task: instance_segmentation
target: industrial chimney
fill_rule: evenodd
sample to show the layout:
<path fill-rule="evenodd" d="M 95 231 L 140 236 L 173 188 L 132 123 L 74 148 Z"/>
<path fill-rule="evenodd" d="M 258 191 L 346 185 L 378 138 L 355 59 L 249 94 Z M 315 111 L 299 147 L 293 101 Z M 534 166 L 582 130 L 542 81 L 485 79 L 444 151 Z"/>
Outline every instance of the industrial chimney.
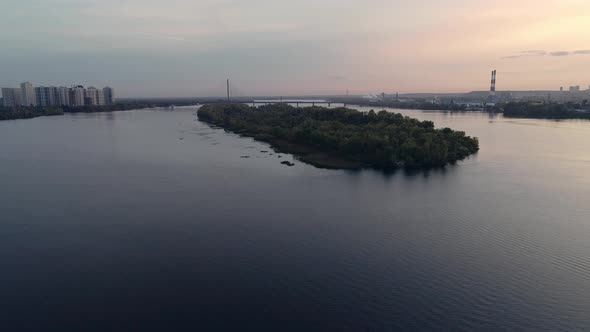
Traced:
<path fill-rule="evenodd" d="M 495 96 L 496 90 L 496 70 L 493 70 L 491 73 L 491 83 L 490 92 L 490 96 Z"/>

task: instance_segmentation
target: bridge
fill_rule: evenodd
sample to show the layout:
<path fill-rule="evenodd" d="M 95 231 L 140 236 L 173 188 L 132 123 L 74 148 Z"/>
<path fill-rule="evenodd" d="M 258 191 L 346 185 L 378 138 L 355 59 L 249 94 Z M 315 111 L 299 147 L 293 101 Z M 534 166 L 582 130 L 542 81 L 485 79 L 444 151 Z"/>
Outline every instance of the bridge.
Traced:
<path fill-rule="evenodd" d="M 248 97 L 242 93 L 238 93 L 239 89 L 227 79 L 224 85 L 226 89 L 227 101 L 241 102 L 247 104 L 254 106 L 258 105 L 281 104 L 279 103 L 286 104 L 295 105 L 296 107 L 305 106 L 327 105 L 327 107 L 331 107 L 333 103 L 339 106 L 342 105 L 346 107 L 346 103 L 329 101 L 322 99 L 285 99 L 282 97 L 278 98 L 266 99 L 262 99 L 266 97 L 259 97 L 261 99 L 257 99 L 254 97 Z"/>
<path fill-rule="evenodd" d="M 272 99 L 274 100 L 254 100 L 248 103 L 254 106 L 259 105 L 278 104 L 282 103 L 283 104 L 295 104 L 297 108 L 301 105 L 309 105 L 313 106 L 320 105 L 326 105 L 330 108 L 332 104 L 344 104 L 342 103 L 336 103 L 328 101 L 322 100 L 290 100 L 276 99 L 278 100 Z"/>

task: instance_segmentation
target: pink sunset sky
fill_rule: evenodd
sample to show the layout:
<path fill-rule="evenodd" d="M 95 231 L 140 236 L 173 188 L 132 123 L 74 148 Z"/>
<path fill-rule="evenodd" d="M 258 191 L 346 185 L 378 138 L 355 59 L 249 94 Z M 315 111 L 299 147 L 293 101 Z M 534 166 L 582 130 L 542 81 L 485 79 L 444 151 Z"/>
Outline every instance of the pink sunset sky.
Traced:
<path fill-rule="evenodd" d="M 312 0 L 289 1 L 251 0 L 247 1 L 179 0 L 157 1 L 137 0 L 113 1 L 44 0 L 40 1 L 11 1 L 0 14 L 0 42 L 3 54 L 0 60 L 0 86 L 14 86 L 23 81 L 30 81 L 38 85 L 112 85 L 122 97 L 204 96 L 222 95 L 225 77 L 229 77 L 241 95 L 343 94 L 347 89 L 356 94 L 387 92 L 462 92 L 488 89 L 490 70 L 498 69 L 498 90 L 557 90 L 560 86 L 579 85 L 586 89 L 590 83 L 590 0 L 499 0 L 495 1 L 463 0 L 380 1 Z"/>

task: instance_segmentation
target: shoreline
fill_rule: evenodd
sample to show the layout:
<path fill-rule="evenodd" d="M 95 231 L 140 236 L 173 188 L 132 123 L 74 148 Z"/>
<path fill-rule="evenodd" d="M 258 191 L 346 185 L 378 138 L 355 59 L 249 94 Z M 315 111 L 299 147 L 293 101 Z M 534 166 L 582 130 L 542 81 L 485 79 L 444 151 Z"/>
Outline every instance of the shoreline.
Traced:
<path fill-rule="evenodd" d="M 203 121 L 212 128 L 217 129 L 221 129 L 227 132 L 232 133 L 244 138 L 251 138 L 258 142 L 268 144 L 273 151 L 278 154 L 291 154 L 296 160 L 313 166 L 320 169 L 358 171 L 365 169 L 371 169 L 379 171 L 388 172 L 396 171 L 403 169 L 406 171 L 418 171 L 436 169 L 442 169 L 449 165 L 453 166 L 462 159 L 440 166 L 405 166 L 400 164 L 399 167 L 382 169 L 374 166 L 357 161 L 346 159 L 336 155 L 326 152 L 314 147 L 290 142 L 274 137 L 270 137 L 263 134 L 257 134 L 243 131 L 241 132 L 230 130 L 209 122 Z M 477 155 L 477 152 L 471 155 Z"/>
<path fill-rule="evenodd" d="M 229 130 L 228 131 L 236 134 L 242 137 L 248 137 L 260 142 L 269 144 L 272 149 L 277 153 L 291 154 L 298 160 L 316 167 L 324 169 L 334 169 L 357 170 L 371 167 L 358 161 L 352 161 L 333 154 L 328 153 L 312 146 L 308 146 L 296 143 L 290 142 L 268 135 L 245 132 L 236 132 Z M 209 126 L 211 124 L 205 121 Z M 217 127 L 225 130 L 223 127 Z"/>
<path fill-rule="evenodd" d="M 87 113 L 106 113 L 119 111 L 142 110 L 146 109 L 168 107 L 164 105 L 132 104 L 117 104 L 113 105 L 97 106 L 73 107 L 40 108 L 4 109 L 0 107 L 0 121 L 17 120 L 30 119 L 49 116 L 62 116 L 66 114 Z"/>

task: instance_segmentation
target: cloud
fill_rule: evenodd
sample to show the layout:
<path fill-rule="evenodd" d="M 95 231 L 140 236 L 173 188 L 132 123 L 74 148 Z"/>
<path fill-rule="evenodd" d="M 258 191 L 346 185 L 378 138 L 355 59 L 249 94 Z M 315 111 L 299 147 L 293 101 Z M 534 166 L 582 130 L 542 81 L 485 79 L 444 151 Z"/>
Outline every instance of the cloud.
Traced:
<path fill-rule="evenodd" d="M 524 51 L 521 51 L 514 55 L 505 56 L 500 59 L 515 59 L 523 57 L 538 56 L 545 56 L 547 55 L 557 57 L 561 57 L 573 55 L 590 55 L 590 50 L 578 50 L 570 52 L 571 51 L 555 51 L 533 50 L 528 50 Z"/>
<path fill-rule="evenodd" d="M 527 51 L 523 51 L 519 52 L 522 54 L 529 55 L 534 55 L 539 56 L 548 54 L 547 53 L 547 52 L 543 50 L 529 50 Z"/>
<path fill-rule="evenodd" d="M 553 52 L 548 53 L 552 56 L 566 56 L 570 55 L 570 52 L 566 51 L 557 51 Z"/>
<path fill-rule="evenodd" d="M 332 75 L 328 76 L 328 79 L 333 80 L 337 80 L 339 81 L 346 80 L 346 77 L 345 76 L 337 75 Z"/>
<path fill-rule="evenodd" d="M 542 50 L 524 50 L 526 51 L 522 51 L 518 52 L 518 54 L 507 56 L 502 57 L 502 59 L 515 59 L 528 56 L 544 56 L 548 53 L 546 51 Z"/>

